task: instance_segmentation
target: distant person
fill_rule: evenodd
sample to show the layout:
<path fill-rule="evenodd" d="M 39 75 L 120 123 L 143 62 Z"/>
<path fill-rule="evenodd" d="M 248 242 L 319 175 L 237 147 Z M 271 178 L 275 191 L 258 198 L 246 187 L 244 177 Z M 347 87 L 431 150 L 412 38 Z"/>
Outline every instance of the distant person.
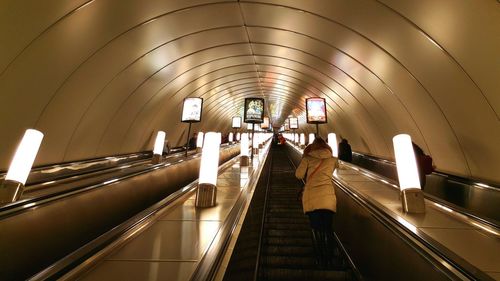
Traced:
<path fill-rule="evenodd" d="M 322 139 L 318 137 L 313 142 L 305 148 L 303 156 L 295 174 L 298 179 L 307 179 L 302 194 L 302 204 L 304 213 L 309 217 L 312 233 L 313 244 L 316 257 L 316 263 L 321 267 L 328 267 L 332 265 L 335 247 L 335 243 L 333 232 L 333 226 L 332 222 L 333 216 L 336 211 L 336 198 L 332 180 L 332 175 L 334 171 L 338 166 L 338 162 L 336 158 L 332 156 L 332 151 L 329 145 Z"/>
<path fill-rule="evenodd" d="M 413 150 L 414 150 L 417 167 L 419 175 L 419 180 L 423 191 L 426 184 L 426 175 L 430 174 L 434 171 L 435 167 L 433 164 L 433 160 L 430 156 L 425 154 L 424 152 L 416 143 L 412 142 Z"/>
<path fill-rule="evenodd" d="M 286 140 L 282 134 L 279 134 L 278 139 L 278 144 L 280 145 L 284 145 L 286 141 Z"/>
<path fill-rule="evenodd" d="M 188 145 L 190 150 L 191 149 L 196 149 L 197 145 L 197 137 L 198 133 L 197 135 L 196 131 L 190 139 Z"/>
<path fill-rule="evenodd" d="M 351 147 L 346 139 L 343 138 L 339 144 L 338 149 L 338 159 L 347 162 L 352 162 L 352 152 Z"/>

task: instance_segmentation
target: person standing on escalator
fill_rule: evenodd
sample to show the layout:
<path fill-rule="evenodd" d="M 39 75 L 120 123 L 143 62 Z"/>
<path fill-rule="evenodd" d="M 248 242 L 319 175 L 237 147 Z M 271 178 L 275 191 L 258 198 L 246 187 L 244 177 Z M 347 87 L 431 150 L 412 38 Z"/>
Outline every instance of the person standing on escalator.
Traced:
<path fill-rule="evenodd" d="M 342 139 L 338 146 L 338 159 L 339 159 L 346 162 L 352 162 L 352 152 L 350 144 L 349 144 L 347 139 L 342 138 Z"/>
<path fill-rule="evenodd" d="M 332 156 L 332 151 L 329 145 L 321 138 L 316 138 L 313 142 L 305 148 L 302 159 L 295 173 L 296 177 L 300 179 L 307 179 L 302 194 L 302 199 L 303 211 L 309 218 L 312 231 L 312 235 L 313 245 L 316 257 L 316 263 L 321 267 L 328 267 L 332 266 L 335 247 L 335 243 L 333 233 L 333 216 L 336 211 L 336 198 L 332 180 L 333 171 L 338 167 L 338 159 Z"/>

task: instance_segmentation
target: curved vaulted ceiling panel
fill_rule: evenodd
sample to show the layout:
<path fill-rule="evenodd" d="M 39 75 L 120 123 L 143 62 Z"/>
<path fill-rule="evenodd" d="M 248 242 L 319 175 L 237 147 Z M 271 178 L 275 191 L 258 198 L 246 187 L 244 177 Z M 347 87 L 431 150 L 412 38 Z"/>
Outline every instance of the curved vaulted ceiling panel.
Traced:
<path fill-rule="evenodd" d="M 186 139 L 187 125 L 180 123 L 182 100 L 187 97 L 204 97 L 203 121 L 194 125 L 194 130 L 229 131 L 232 117 L 241 114 L 245 97 L 265 97 L 268 113 L 277 127 L 290 115 L 299 116 L 301 131 L 312 132 L 316 127 L 304 123 L 304 98 L 318 96 L 326 98 L 329 123 L 319 127 L 322 134 L 332 131 L 350 140 L 354 150 L 392 159 L 392 136 L 402 132 L 409 133 L 435 160 L 438 170 L 499 183 L 498 160 L 500 156 L 500 91 L 498 53 L 500 46 L 500 9 L 496 1 L 442 1 L 348 0 L 343 1 L 247 0 L 243 1 L 163 0 L 9 1 L 0 2 L 0 35 L 4 39 L 0 47 L 0 101 L 4 109 L 0 113 L 0 129 L 5 137 L 0 140 L 0 169 L 6 168 L 21 134 L 27 128 L 34 127 L 46 133 L 36 164 L 66 161 L 150 149 L 157 130 L 165 130 L 172 145 L 181 145 Z"/>

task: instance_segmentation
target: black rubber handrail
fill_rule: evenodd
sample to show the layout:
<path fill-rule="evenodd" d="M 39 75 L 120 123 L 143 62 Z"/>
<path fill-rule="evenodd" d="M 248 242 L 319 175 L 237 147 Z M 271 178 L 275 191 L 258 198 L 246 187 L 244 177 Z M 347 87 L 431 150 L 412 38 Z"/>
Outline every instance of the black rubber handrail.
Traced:
<path fill-rule="evenodd" d="M 198 154 L 193 154 L 186 158 L 182 158 L 176 161 L 168 163 L 161 163 L 146 167 L 143 170 L 135 172 L 110 180 L 106 180 L 100 183 L 87 186 L 79 186 L 69 190 L 66 190 L 53 193 L 34 198 L 18 201 L 5 205 L 0 208 L 0 219 L 14 215 L 17 213 L 25 211 L 63 198 L 105 186 L 109 184 L 121 181 L 156 170 L 156 169 L 165 168 L 190 159 L 198 157 Z"/>
<path fill-rule="evenodd" d="M 260 165 L 258 170 L 253 172 L 254 174 L 250 177 L 251 181 L 248 183 L 247 190 L 241 194 L 236 203 L 228 215 L 228 216 L 219 230 L 211 245 L 200 261 L 195 271 L 189 281 L 203 281 L 214 280 L 216 276 L 217 270 L 220 266 L 223 258 L 239 219 L 244 210 L 243 210 L 252 186 L 256 185 L 267 160 L 269 151 L 267 151 L 263 159 L 263 165 Z"/>
<path fill-rule="evenodd" d="M 500 185 L 497 183 L 490 182 L 480 179 L 471 179 L 451 174 L 446 173 L 441 171 L 435 171 L 431 174 L 445 178 L 448 180 L 454 181 L 461 184 L 466 185 L 494 190 L 500 192 Z M 376 162 L 382 162 L 391 166 L 396 167 L 396 162 L 375 156 L 370 155 L 357 152 L 352 152 L 352 153 L 364 158 L 369 159 Z M 482 182 L 488 186 L 478 186 L 476 182 Z"/>
<path fill-rule="evenodd" d="M 154 221 L 154 215 L 183 196 L 195 190 L 198 180 L 195 180 L 186 186 L 173 193 L 150 207 L 86 244 L 50 266 L 31 277 L 29 280 L 45 280 L 58 279 L 64 275 L 69 274 L 68 276 L 64 276 L 64 279 L 72 279 L 86 269 L 88 265 L 94 263 L 93 259 L 102 251 L 108 252 L 117 245 L 111 247 L 113 243 L 118 244 L 123 243 L 132 238 L 132 234 L 138 229 L 143 229 Z M 225 169 L 232 166 L 237 159 L 226 161 L 219 169 L 219 173 Z M 160 163 L 158 166 L 165 165 Z"/>
<path fill-rule="evenodd" d="M 257 253 L 256 257 L 254 273 L 253 280 L 256 281 L 258 280 L 259 273 L 260 255 L 262 251 L 262 247 L 263 241 L 266 212 L 268 205 L 268 198 L 270 186 L 270 179 L 272 171 L 273 157 L 271 154 L 269 161 L 270 161 L 269 164 L 267 174 L 266 173 L 267 179 L 266 177 L 265 192 L 264 198 L 263 211 L 262 216 L 260 224 L 260 230 L 257 247 Z"/>
<path fill-rule="evenodd" d="M 498 222 L 491 219 L 487 219 L 471 213 L 466 209 L 462 208 L 442 199 L 426 193 L 424 191 L 424 197 L 431 202 L 436 203 L 448 208 L 461 215 L 476 221 L 477 222 L 498 230 L 500 229 Z M 397 185 L 399 183 L 394 180 L 375 173 L 371 171 L 351 163 L 345 162 L 341 162 L 345 165 L 349 167 L 355 167 L 361 171 L 368 174 L 372 177 L 377 179 L 381 181 L 386 181 L 393 185 Z"/>
<path fill-rule="evenodd" d="M 440 247 L 438 243 L 428 236 L 421 233 L 417 234 L 411 231 L 399 222 L 396 217 L 389 214 L 376 205 L 359 193 L 350 188 L 338 179 L 332 178 L 333 182 L 353 200 L 368 211 L 374 218 L 400 238 L 404 242 L 415 250 L 419 254 L 438 268 L 451 279 L 470 280 L 493 280 L 493 279 L 455 254 L 443 247 Z M 456 262 L 460 259 L 460 263 Z M 428 249 L 428 251 L 423 250 Z"/>
<path fill-rule="evenodd" d="M 135 158 L 140 157 L 143 155 L 147 155 L 151 156 L 153 152 L 149 151 L 143 151 L 141 152 L 127 153 L 125 154 L 111 155 L 100 157 L 86 159 L 74 161 L 70 161 L 43 165 L 33 167 L 30 172 L 37 172 L 50 169 L 68 167 L 76 165 L 85 164 L 95 162 L 101 162 L 106 160 L 110 158 L 125 157 L 131 157 Z M 2 170 L 0 173 L 0 178 L 3 178 L 8 171 Z M 137 154 L 139 156 L 133 156 Z"/>

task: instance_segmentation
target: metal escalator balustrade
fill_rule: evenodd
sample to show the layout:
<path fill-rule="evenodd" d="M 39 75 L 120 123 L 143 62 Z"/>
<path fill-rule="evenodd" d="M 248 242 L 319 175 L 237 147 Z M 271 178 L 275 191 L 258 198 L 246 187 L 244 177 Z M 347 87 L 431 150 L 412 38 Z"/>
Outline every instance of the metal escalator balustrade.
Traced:
<path fill-rule="evenodd" d="M 42 199 L 32 204 L 28 203 L 0 214 L 0 246 L 1 250 L 0 255 L 0 280 L 18 280 L 25 279 L 87 243 L 148 207 L 159 201 L 196 178 L 200 158 L 195 155 L 188 161 L 178 160 L 176 165 L 165 163 L 150 166 L 147 170 L 123 177 L 118 180 L 109 180 L 103 183 L 89 186 L 70 192 Z M 221 163 L 226 161 L 235 156 L 239 150 L 235 145 L 221 150 Z"/>
<path fill-rule="evenodd" d="M 125 156 L 109 157 L 105 157 L 116 163 L 112 165 L 100 166 L 102 165 L 92 166 L 91 171 L 85 168 L 81 169 L 74 166 L 79 166 L 83 163 L 96 163 L 109 161 L 96 159 L 85 161 L 79 161 L 71 163 L 66 163 L 62 165 L 72 172 L 57 172 L 57 176 L 47 172 L 49 170 L 54 169 L 55 165 L 35 169 L 35 173 L 43 172 L 48 175 L 44 178 L 37 176 L 36 177 L 40 182 L 26 186 L 20 200 L 10 203 L 0 205 L 0 217 L 28 208 L 30 208 L 40 203 L 47 202 L 106 185 L 150 171 L 182 162 L 189 159 L 199 157 L 198 153 L 191 154 L 186 160 L 184 153 L 169 154 L 165 159 L 163 163 L 155 164 L 151 164 L 151 153 L 137 153 Z"/>

